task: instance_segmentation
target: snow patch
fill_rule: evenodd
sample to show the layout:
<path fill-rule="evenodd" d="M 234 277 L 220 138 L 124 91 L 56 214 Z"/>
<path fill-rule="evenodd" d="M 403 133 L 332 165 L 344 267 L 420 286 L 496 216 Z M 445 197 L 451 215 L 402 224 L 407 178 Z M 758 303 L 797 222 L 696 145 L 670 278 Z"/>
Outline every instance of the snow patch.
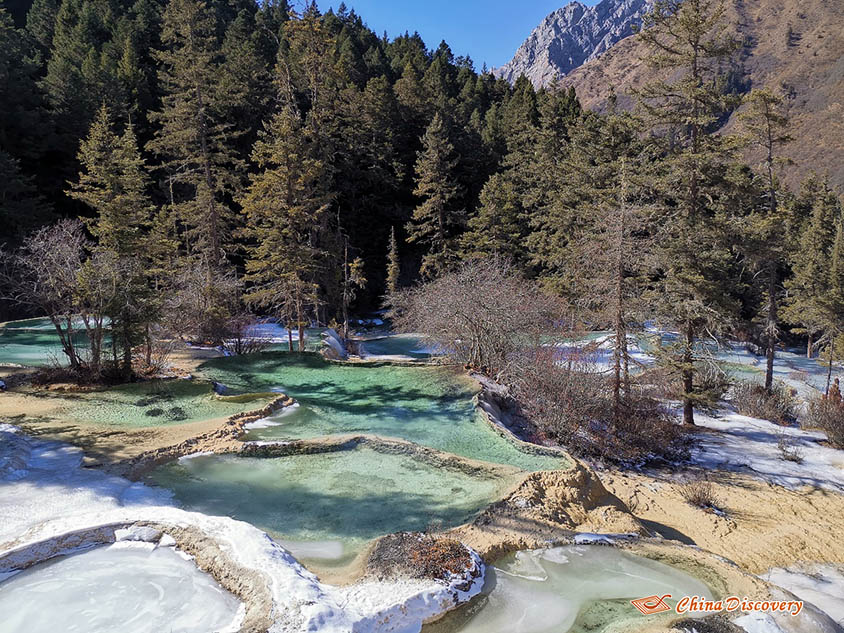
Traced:
<path fill-rule="evenodd" d="M 786 568 L 775 568 L 760 576 L 765 580 L 771 583 L 789 591 L 799 598 L 811 603 L 823 611 L 840 625 L 844 626 L 844 566 L 828 564 L 804 564 Z"/>
<path fill-rule="evenodd" d="M 266 578 L 275 620 L 269 633 L 318 630 L 322 633 L 416 633 L 422 624 L 478 594 L 484 583 L 483 563 L 473 551 L 474 577 L 456 576 L 445 582 L 429 580 L 368 581 L 345 587 L 326 586 L 265 533 L 251 525 L 224 517 L 213 517 L 172 507 L 170 494 L 99 471 L 82 468 L 82 450 L 59 443 L 30 438 L 5 425 L 0 428 L 0 446 L 6 453 L 9 445 L 23 467 L 0 472 L 0 579 L 6 578 L 22 565 L 120 539 L 121 543 L 143 543 L 157 535 L 137 524 L 195 529 L 210 538 L 235 565 Z M 160 546 L 171 546 L 173 539 L 158 541 Z"/>
<path fill-rule="evenodd" d="M 697 425 L 719 433 L 698 433 L 696 445 L 692 452 L 692 462 L 706 469 L 749 471 L 755 476 L 769 483 L 793 489 L 809 486 L 844 493 L 844 451 L 821 445 L 827 439 L 825 433 L 777 425 L 767 421 L 740 415 L 724 408 L 717 418 L 699 413 L 695 417 Z M 778 445 L 782 437 L 788 438 L 790 447 L 798 451 L 802 458 L 800 463 L 784 459 Z"/>

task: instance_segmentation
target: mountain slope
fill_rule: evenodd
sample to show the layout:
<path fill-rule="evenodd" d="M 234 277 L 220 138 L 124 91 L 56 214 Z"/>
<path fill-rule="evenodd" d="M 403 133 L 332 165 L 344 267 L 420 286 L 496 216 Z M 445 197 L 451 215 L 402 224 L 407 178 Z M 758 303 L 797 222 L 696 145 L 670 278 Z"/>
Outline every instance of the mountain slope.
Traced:
<path fill-rule="evenodd" d="M 736 61 L 745 83 L 752 88 L 766 87 L 786 96 L 791 120 L 791 133 L 795 140 L 784 149 L 784 153 L 796 162 L 784 174 L 786 182 L 793 187 L 811 170 L 826 175 L 844 192 L 844 34 L 844 2 L 837 0 L 729 0 L 727 22 L 744 46 Z M 632 107 L 631 89 L 654 78 L 654 71 L 643 62 L 647 52 L 639 40 L 633 35 L 621 41 L 600 57 L 571 72 L 561 83 L 565 86 L 573 85 L 584 106 L 601 110 L 613 87 L 619 98 L 619 105 Z M 730 131 L 734 125 L 734 115 L 725 128 Z"/>
<path fill-rule="evenodd" d="M 505 65 L 493 70 L 494 74 L 513 83 L 523 73 L 538 87 L 546 85 L 605 52 L 617 42 L 632 33 L 631 24 L 639 24 L 643 13 L 652 6 L 652 0 L 603 0 L 598 4 L 590 8 L 576 1 L 548 15 L 534 30 L 518 50 L 512 60 Z"/>

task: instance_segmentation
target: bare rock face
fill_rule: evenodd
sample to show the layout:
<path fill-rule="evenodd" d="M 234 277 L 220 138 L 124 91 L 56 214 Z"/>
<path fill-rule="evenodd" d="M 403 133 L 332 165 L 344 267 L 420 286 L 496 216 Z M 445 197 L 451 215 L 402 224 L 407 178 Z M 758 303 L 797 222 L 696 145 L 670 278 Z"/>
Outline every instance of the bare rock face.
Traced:
<path fill-rule="evenodd" d="M 654 0 L 604 0 L 590 8 L 576 1 L 548 15 L 526 40 L 509 63 L 493 70 L 494 75 L 514 83 L 522 73 L 538 88 L 549 84 L 605 52 L 618 41 L 632 34 L 632 25 L 641 23 L 642 16 L 651 9 Z"/>

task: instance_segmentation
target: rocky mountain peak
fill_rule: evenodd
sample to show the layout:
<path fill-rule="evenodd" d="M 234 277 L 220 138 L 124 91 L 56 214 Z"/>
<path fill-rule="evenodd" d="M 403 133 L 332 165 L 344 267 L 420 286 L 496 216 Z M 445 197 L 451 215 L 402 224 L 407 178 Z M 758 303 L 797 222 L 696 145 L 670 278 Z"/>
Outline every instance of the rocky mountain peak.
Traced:
<path fill-rule="evenodd" d="M 518 50 L 511 61 L 493 71 L 496 76 L 514 82 L 521 74 L 525 75 L 538 87 L 548 84 L 602 54 L 614 44 L 632 33 L 631 26 L 640 22 L 642 15 L 651 8 L 654 0 L 603 0 L 591 8 L 576 1 L 551 13 L 537 26 Z"/>

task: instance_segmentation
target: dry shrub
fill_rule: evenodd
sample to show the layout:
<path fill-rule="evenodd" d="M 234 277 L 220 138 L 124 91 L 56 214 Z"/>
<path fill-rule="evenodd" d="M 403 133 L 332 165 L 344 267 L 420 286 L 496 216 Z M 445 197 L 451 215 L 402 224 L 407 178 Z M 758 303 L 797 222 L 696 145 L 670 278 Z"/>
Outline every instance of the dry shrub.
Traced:
<path fill-rule="evenodd" d="M 173 275 L 171 288 L 164 306 L 164 322 L 169 330 L 181 338 L 201 343 L 217 345 L 222 344 L 229 334 L 230 321 L 239 311 L 241 284 L 233 271 L 211 271 L 204 263 L 187 264 Z"/>
<path fill-rule="evenodd" d="M 539 347 L 521 351 L 517 362 L 511 364 L 517 370 L 507 376 L 511 391 L 522 411 L 537 427 L 540 434 L 582 456 L 596 457 L 617 463 L 636 464 L 657 461 L 675 461 L 686 456 L 686 439 L 682 428 L 674 422 L 658 401 L 636 384 L 623 399 L 622 413 L 618 425 L 613 422 L 613 404 L 611 379 L 593 370 L 587 359 L 569 358 L 562 364 L 554 347 Z"/>
<path fill-rule="evenodd" d="M 794 438 L 783 433 L 779 435 L 777 446 L 783 460 L 801 464 L 803 460 L 803 452 L 800 446 L 796 443 Z"/>
<path fill-rule="evenodd" d="M 159 375 L 166 372 L 170 367 L 170 358 L 178 343 L 173 340 L 168 340 L 154 339 L 147 345 L 136 348 L 136 363 L 139 367 L 137 373 L 142 376 L 152 376 Z"/>
<path fill-rule="evenodd" d="M 694 388 L 692 397 L 695 408 L 705 411 L 713 411 L 717 409 L 719 403 L 724 397 L 731 385 L 730 377 L 712 357 L 695 361 Z M 684 394 L 682 376 L 674 358 L 663 349 L 656 352 L 656 364 L 645 369 L 639 379 L 653 387 L 651 395 L 666 400 L 683 400 Z"/>
<path fill-rule="evenodd" d="M 713 484 L 705 478 L 691 479 L 680 486 L 680 493 L 684 500 L 691 505 L 697 507 L 704 509 L 716 509 L 718 503 Z"/>
<path fill-rule="evenodd" d="M 63 383 L 77 383 L 86 382 L 81 380 L 82 376 L 78 370 L 73 370 L 68 366 L 64 366 L 57 364 L 52 364 L 50 366 L 39 368 L 32 374 L 30 380 L 33 385 L 38 386 L 45 386 Z"/>
<path fill-rule="evenodd" d="M 799 382 L 807 383 L 809 379 L 809 375 L 807 371 L 794 370 L 789 372 L 788 377 L 789 379 L 794 381 Z"/>
<path fill-rule="evenodd" d="M 524 278 L 505 260 L 497 258 L 467 261 L 456 270 L 415 288 L 401 291 L 389 297 L 390 317 L 398 331 L 420 333 L 443 350 L 456 362 L 497 378 L 507 370 L 512 355 L 522 347 L 536 341 L 541 335 L 552 332 L 563 311 L 558 300 L 543 293 L 537 284 Z"/>
<path fill-rule="evenodd" d="M 755 418 L 767 420 L 782 425 L 792 424 L 796 419 L 795 409 L 796 405 L 791 389 L 781 382 L 775 380 L 769 393 L 762 384 L 746 381 L 739 381 L 734 386 L 732 392 L 732 400 L 740 414 Z"/>
<path fill-rule="evenodd" d="M 427 578 L 445 580 L 454 574 L 463 574 L 471 564 L 471 557 L 466 547 L 454 539 L 417 532 L 403 532 L 386 536 L 379 540 L 370 554 L 367 564 L 367 573 L 381 579 L 396 577 Z"/>
<path fill-rule="evenodd" d="M 801 420 L 801 425 L 805 428 L 816 428 L 825 431 L 831 444 L 839 448 L 844 448 L 844 404 L 835 400 L 819 395 L 809 401 L 805 414 Z"/>
<path fill-rule="evenodd" d="M 697 406 L 706 409 L 717 408 L 718 404 L 725 396 L 731 385 L 730 377 L 722 368 L 719 363 L 712 360 L 704 360 L 696 364 L 695 388 L 696 392 Z"/>
<path fill-rule="evenodd" d="M 249 336 L 249 328 L 255 324 L 255 317 L 248 313 L 238 313 L 231 317 L 226 323 L 224 335 L 223 348 L 228 352 L 234 355 L 244 355 L 262 352 L 267 350 L 272 343 L 268 338 Z"/>

